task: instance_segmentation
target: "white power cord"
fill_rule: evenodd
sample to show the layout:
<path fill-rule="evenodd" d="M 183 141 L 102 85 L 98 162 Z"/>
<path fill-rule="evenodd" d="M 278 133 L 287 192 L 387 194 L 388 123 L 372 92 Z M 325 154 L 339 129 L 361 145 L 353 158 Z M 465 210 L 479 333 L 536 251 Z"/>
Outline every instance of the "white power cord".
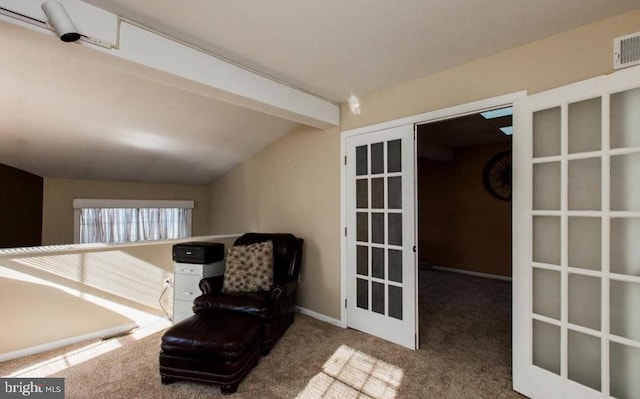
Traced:
<path fill-rule="evenodd" d="M 171 279 L 168 278 L 164 280 L 165 286 L 159 298 L 159 304 L 161 308 L 167 317 L 170 321 L 174 321 L 173 320 L 168 311 L 163 305 L 162 303 L 162 299 L 167 290 L 171 285 Z"/>

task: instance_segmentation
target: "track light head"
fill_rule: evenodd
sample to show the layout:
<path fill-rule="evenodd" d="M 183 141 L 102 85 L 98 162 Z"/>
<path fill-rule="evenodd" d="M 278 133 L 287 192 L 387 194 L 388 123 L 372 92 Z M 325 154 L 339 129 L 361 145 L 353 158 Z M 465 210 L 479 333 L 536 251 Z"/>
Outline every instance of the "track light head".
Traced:
<path fill-rule="evenodd" d="M 73 42 L 79 40 L 81 36 L 63 6 L 59 1 L 51 0 L 43 2 L 41 6 L 47 18 L 50 25 L 58 35 L 63 42 Z"/>

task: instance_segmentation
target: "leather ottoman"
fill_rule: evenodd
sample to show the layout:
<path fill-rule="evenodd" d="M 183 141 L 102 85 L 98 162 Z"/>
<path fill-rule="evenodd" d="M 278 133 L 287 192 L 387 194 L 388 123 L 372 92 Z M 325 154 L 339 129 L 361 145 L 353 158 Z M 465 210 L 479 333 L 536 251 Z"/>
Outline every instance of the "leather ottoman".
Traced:
<path fill-rule="evenodd" d="M 223 394 L 230 394 L 235 392 L 241 379 L 259 362 L 262 347 L 260 321 L 256 318 L 245 314 L 219 311 L 213 311 L 194 315 L 178 323 L 166 331 L 162 337 L 159 367 L 162 383 L 168 384 L 180 379 L 200 381 L 220 385 Z"/>

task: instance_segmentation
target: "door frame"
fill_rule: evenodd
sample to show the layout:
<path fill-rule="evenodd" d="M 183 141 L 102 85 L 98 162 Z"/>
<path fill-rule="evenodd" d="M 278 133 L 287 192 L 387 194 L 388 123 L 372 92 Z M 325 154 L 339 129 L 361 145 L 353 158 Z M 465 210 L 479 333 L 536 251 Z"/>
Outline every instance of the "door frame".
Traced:
<path fill-rule="evenodd" d="M 486 110 L 498 108 L 512 105 L 515 100 L 526 96 L 528 91 L 525 90 L 462 104 L 424 113 L 349 130 L 341 131 L 340 156 L 339 160 L 340 164 L 340 269 L 340 326 L 346 328 L 348 324 L 346 308 L 347 292 L 347 243 L 345 233 L 347 222 L 347 182 L 346 169 L 344 160 L 347 154 L 347 138 L 405 125 L 413 124 L 414 126 L 481 112 Z M 414 160 L 417 164 L 416 141 L 414 139 Z M 417 188 L 414 184 L 414 194 L 417 208 Z M 418 312 L 417 293 L 416 289 L 416 313 Z M 419 250 L 417 241 L 415 251 Z M 417 211 L 416 213 L 416 230 L 417 228 Z M 417 284 L 417 280 L 413 283 Z"/>

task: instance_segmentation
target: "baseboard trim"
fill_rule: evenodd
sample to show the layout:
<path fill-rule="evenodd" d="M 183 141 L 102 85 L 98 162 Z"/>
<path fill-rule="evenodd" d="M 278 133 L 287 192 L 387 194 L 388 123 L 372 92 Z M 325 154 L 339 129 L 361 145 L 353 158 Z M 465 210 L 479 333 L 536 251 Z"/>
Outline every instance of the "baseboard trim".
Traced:
<path fill-rule="evenodd" d="M 433 269 L 442 271 L 458 273 L 463 274 L 470 275 L 478 277 L 488 278 L 512 282 L 512 278 L 505 276 L 486 273 L 472 271 L 460 269 L 446 267 L 438 266 L 431 266 Z"/>
<path fill-rule="evenodd" d="M 342 328 L 344 327 L 341 321 L 308 309 L 301 307 L 297 306 L 297 311 L 302 314 L 312 317 L 316 319 Z"/>
<path fill-rule="evenodd" d="M 103 338 L 113 337 L 130 331 L 139 326 L 135 323 L 131 323 L 84 334 L 34 346 L 10 352 L 0 354 L 0 362 L 3 362 L 19 358 L 74 344 L 84 341 Z"/>

